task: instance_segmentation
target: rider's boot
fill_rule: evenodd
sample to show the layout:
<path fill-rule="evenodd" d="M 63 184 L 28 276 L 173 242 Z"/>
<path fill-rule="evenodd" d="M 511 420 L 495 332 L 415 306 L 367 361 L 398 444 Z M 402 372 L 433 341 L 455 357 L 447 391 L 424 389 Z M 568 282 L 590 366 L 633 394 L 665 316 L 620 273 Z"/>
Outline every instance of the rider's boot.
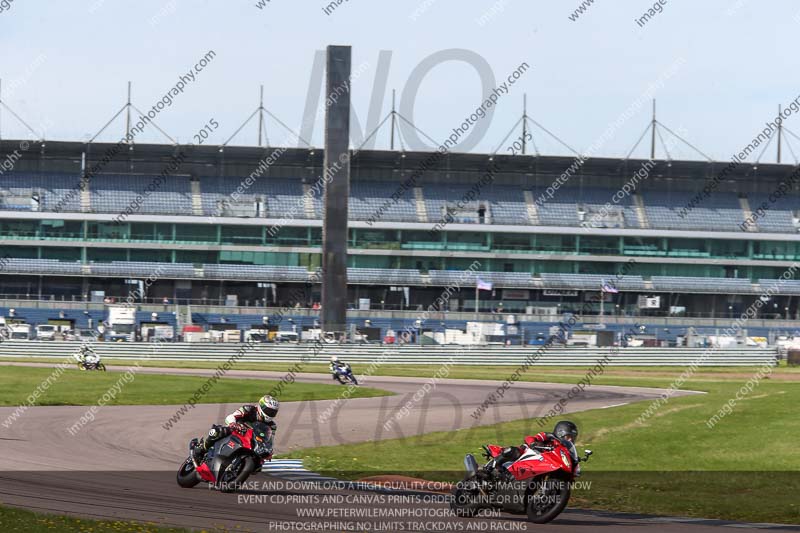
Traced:
<path fill-rule="evenodd" d="M 192 453 L 192 457 L 195 462 L 199 464 L 204 456 L 206 452 L 205 443 L 205 439 L 200 439 L 200 441 L 193 447 L 191 451 Z"/>

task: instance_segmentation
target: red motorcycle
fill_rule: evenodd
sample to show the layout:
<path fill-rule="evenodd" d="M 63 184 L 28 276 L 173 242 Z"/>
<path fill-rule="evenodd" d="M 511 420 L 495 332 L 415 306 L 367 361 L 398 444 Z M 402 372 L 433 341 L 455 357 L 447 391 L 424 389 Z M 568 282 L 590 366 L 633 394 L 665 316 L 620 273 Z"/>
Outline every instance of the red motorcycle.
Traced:
<path fill-rule="evenodd" d="M 568 504 L 573 481 L 581 474 L 580 462 L 586 462 L 592 454 L 591 450 L 585 450 L 585 456 L 580 458 L 573 443 L 569 440 L 553 438 L 549 444 L 540 444 L 526 438 L 526 444 L 520 447 L 518 456 L 504 466 L 496 464 L 504 448 L 495 445 L 483 446 L 483 454 L 489 461 L 481 468 L 472 454 L 467 454 L 464 460 L 467 475 L 453 490 L 450 507 L 457 516 L 466 517 L 477 516 L 482 509 L 496 509 L 519 514 L 526 513 L 529 521 L 536 523 L 546 523 L 557 517 Z"/>
<path fill-rule="evenodd" d="M 177 473 L 177 484 L 185 488 L 192 488 L 202 481 L 207 481 L 224 492 L 231 492 L 244 483 L 250 475 L 261 470 L 262 462 L 271 460 L 272 454 L 271 428 L 262 422 L 255 422 L 248 426 L 234 427 L 234 431 L 228 436 L 215 442 L 198 464 L 193 460 L 192 449 L 200 442 L 195 438 L 189 444 L 190 454 Z"/>

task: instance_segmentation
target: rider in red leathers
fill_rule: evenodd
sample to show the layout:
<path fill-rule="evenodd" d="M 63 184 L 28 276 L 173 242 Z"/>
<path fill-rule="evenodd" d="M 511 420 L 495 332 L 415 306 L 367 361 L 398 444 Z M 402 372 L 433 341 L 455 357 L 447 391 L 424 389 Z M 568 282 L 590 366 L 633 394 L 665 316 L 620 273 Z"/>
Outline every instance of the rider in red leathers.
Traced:
<path fill-rule="evenodd" d="M 500 473 L 506 472 L 505 465 L 515 461 L 521 457 L 525 452 L 527 448 L 531 448 L 538 445 L 543 446 L 549 445 L 558 439 L 574 443 L 576 442 L 578 435 L 578 428 L 572 421 L 561 421 L 556 424 L 552 433 L 546 432 L 541 432 L 533 436 L 525 436 L 523 445 L 503 448 L 502 452 L 495 458 L 494 465 L 495 469 Z"/>
<path fill-rule="evenodd" d="M 269 395 L 264 395 L 257 405 L 244 405 L 226 417 L 225 422 L 226 426 L 213 425 L 207 436 L 199 441 L 192 449 L 192 455 L 195 462 L 199 463 L 205 454 L 219 439 L 229 436 L 234 430 L 242 431 L 247 423 L 259 421 L 267 424 L 271 430 L 270 441 L 270 449 L 274 440 L 277 427 L 274 419 L 280 409 L 278 400 Z"/>

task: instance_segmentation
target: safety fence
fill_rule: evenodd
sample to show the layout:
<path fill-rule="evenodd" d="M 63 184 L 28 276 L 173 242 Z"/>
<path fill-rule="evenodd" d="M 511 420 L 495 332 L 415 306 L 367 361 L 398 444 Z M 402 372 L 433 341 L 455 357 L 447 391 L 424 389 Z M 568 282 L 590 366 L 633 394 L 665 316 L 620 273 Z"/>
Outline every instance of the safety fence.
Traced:
<path fill-rule="evenodd" d="M 450 360 L 459 365 L 482 365 L 517 366 L 541 349 L 534 364 L 544 366 L 584 366 L 593 364 L 607 356 L 610 366 L 754 366 L 778 363 L 778 350 L 773 348 L 617 348 L 609 347 L 597 348 L 494 346 L 399 346 L 325 344 L 315 346 L 311 344 L 262 344 L 250 345 L 238 343 L 220 344 L 196 343 L 106 343 L 95 343 L 94 349 L 101 357 L 109 359 L 147 359 L 157 361 L 226 361 L 235 356 L 239 362 L 299 362 L 304 355 L 307 362 L 326 362 L 333 354 L 352 363 L 369 363 L 380 359 L 383 364 L 417 365 L 438 364 Z M 81 344 L 76 342 L 18 341 L 0 342 L 0 358 L 64 358 L 74 354 Z"/>

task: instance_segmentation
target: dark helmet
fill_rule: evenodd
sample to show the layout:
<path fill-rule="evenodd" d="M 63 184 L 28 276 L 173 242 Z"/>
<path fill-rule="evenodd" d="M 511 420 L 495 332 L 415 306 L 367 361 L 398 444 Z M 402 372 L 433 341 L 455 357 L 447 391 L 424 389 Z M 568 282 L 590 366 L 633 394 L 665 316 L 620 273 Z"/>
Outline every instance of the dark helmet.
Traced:
<path fill-rule="evenodd" d="M 563 438 L 570 437 L 571 442 L 576 442 L 578 437 L 578 430 L 577 425 L 570 421 L 560 421 L 554 426 L 553 434 L 560 439 L 565 439 Z"/>

